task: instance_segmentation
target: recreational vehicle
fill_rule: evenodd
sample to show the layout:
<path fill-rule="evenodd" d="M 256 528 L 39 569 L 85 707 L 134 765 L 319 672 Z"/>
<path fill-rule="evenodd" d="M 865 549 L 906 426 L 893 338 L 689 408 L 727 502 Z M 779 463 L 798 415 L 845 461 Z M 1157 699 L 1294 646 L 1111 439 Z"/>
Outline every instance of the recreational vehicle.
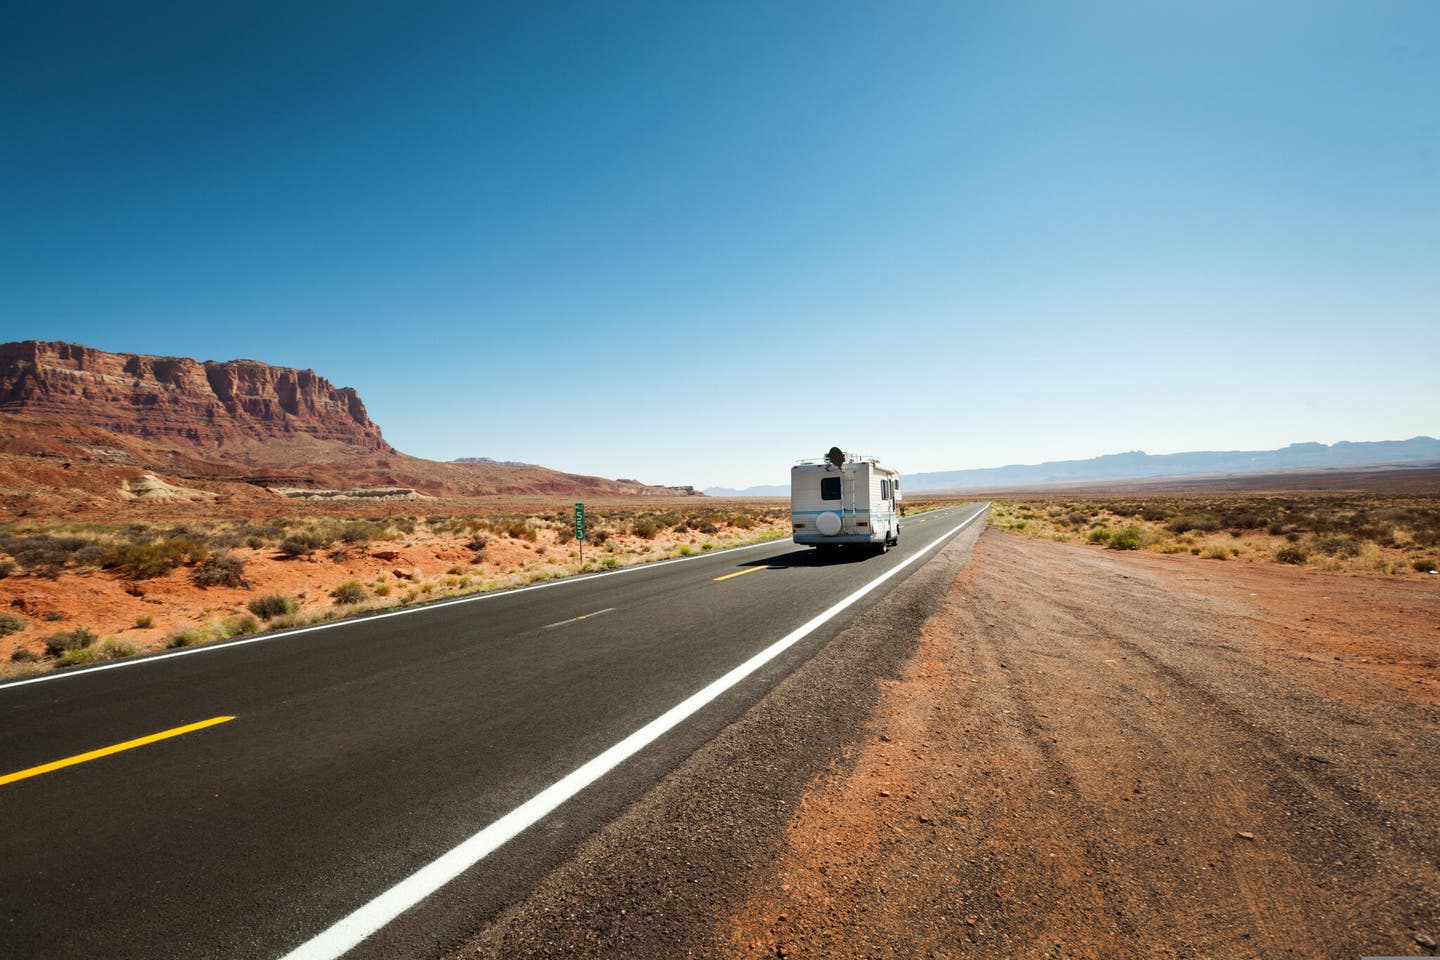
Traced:
<path fill-rule="evenodd" d="M 900 525 L 900 474 L 881 465 L 877 458 L 847 454 L 833 447 L 824 459 L 797 461 L 791 471 L 791 511 L 794 543 L 814 546 L 823 551 L 842 545 L 870 545 L 882 553 L 898 542 Z"/>

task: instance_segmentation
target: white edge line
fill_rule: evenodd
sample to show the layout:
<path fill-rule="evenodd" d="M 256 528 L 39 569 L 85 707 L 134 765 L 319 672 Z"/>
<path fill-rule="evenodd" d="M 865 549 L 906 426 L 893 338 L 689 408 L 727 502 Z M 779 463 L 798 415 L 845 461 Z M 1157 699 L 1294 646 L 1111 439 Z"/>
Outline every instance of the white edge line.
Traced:
<path fill-rule="evenodd" d="M 606 577 L 653 569 L 670 564 L 706 559 L 725 554 L 790 542 L 792 538 L 781 538 L 689 556 L 633 565 L 616 570 L 567 577 L 539 584 L 494 591 L 381 613 L 356 616 L 299 628 L 146 656 L 137 657 L 75 670 L 66 670 L 0 683 L 0 692 L 25 685 L 89 675 L 109 670 L 150 664 L 177 657 L 228 650 L 255 643 L 275 640 L 311 632 L 348 626 L 439 609 L 455 605 L 495 599 L 530 591 L 591 581 Z"/>
<path fill-rule="evenodd" d="M 308 633 L 430 611 L 456 605 L 500 598 L 530 591 L 591 581 L 606 577 L 653 569 L 670 564 L 706 559 L 725 554 L 793 541 L 792 538 L 779 538 L 737 547 L 733 547 L 690 556 L 633 565 L 617 570 L 571 576 L 540 584 L 494 591 L 381 613 L 357 616 L 289 630 L 270 632 L 252 637 L 202 645 L 170 652 L 139 656 L 73 670 L 56 671 L 33 677 L 0 682 L 0 692 L 31 684 L 91 675 L 110 670 L 146 665 L 178 657 L 229 650 L 256 643 L 276 640 Z"/>
<path fill-rule="evenodd" d="M 335 960 L 430 895 L 680 723 L 905 568 L 928 555 L 931 550 L 986 513 L 987 503 L 964 521 L 912 555 L 648 723 L 425 866 L 286 955 L 280 960 Z"/>

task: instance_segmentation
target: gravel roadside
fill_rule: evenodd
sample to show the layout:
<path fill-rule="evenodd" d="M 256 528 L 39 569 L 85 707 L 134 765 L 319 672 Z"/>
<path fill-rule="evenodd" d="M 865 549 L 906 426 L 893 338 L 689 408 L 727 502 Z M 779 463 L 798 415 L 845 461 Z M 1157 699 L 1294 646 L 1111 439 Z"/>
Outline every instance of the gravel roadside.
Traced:
<path fill-rule="evenodd" d="M 864 613 L 741 718 L 689 758 L 621 816 L 586 841 L 569 862 L 550 874 L 525 900 L 510 907 L 447 957 L 660 957 L 724 955 L 725 943 L 710 930 L 744 903 L 751 874 L 782 851 L 785 830 L 810 783 L 827 770 L 844 766 L 858 734 L 880 698 L 882 681 L 897 677 L 914 651 L 921 628 L 968 561 L 983 525 L 968 527 Z"/>
<path fill-rule="evenodd" d="M 648 957 L 1345 958 L 1431 954 L 1440 935 L 1440 794 L 1434 787 L 1440 744 L 1440 591 L 1429 584 L 1092 549 L 968 529 L 551 874 L 527 899 L 504 912 L 450 957 Z"/>
<path fill-rule="evenodd" d="M 1082 957 L 1353 958 L 1365 955 L 1425 955 L 1440 938 L 1440 791 L 1435 790 L 1440 724 L 1433 694 L 1440 640 L 1440 594 L 1433 585 L 1090 549 L 988 532 L 933 618 L 901 680 L 886 690 L 850 764 L 816 781 L 787 830 L 783 853 L 752 871 L 745 899 L 703 939 L 720 940 L 716 955 L 738 957 Z"/>

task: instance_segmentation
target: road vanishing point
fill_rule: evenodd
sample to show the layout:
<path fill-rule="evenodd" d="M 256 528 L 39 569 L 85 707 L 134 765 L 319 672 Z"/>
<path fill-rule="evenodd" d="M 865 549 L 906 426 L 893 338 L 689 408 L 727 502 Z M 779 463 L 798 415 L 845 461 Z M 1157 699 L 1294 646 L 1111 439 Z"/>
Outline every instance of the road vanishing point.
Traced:
<path fill-rule="evenodd" d="M 845 551 L 832 558 L 784 540 L 80 669 L 0 683 L 0 957 L 233 958 L 432 957 L 526 892 L 580 843 L 741 714 L 965 527 L 982 520 L 987 504 L 970 504 L 908 517 L 898 547 L 883 555 Z"/>

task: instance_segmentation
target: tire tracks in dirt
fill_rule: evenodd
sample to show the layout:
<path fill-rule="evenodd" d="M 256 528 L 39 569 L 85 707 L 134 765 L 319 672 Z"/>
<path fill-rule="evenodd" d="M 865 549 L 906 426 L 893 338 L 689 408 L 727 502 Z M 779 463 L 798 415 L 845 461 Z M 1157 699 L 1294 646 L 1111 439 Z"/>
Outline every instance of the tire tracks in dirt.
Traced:
<path fill-rule="evenodd" d="M 1440 928 L 1440 810 L 1432 780 L 1440 742 L 1433 705 L 1383 676 L 1346 675 L 1344 699 L 1332 695 L 1338 668 L 1291 635 L 1275 632 L 1276 612 L 1253 610 L 1243 586 L 1193 589 L 1153 558 L 1118 555 L 988 532 L 930 622 L 904 678 L 887 688 L 852 763 L 813 784 L 789 827 L 781 857 L 752 875 L 744 906 L 716 929 L 729 956 L 1340 957 L 1416 951 L 1415 935 Z M 1322 578 L 1289 581 L 1296 612 L 1347 583 Z M 1242 573 L 1237 566 L 1205 575 L 1219 580 Z"/>

